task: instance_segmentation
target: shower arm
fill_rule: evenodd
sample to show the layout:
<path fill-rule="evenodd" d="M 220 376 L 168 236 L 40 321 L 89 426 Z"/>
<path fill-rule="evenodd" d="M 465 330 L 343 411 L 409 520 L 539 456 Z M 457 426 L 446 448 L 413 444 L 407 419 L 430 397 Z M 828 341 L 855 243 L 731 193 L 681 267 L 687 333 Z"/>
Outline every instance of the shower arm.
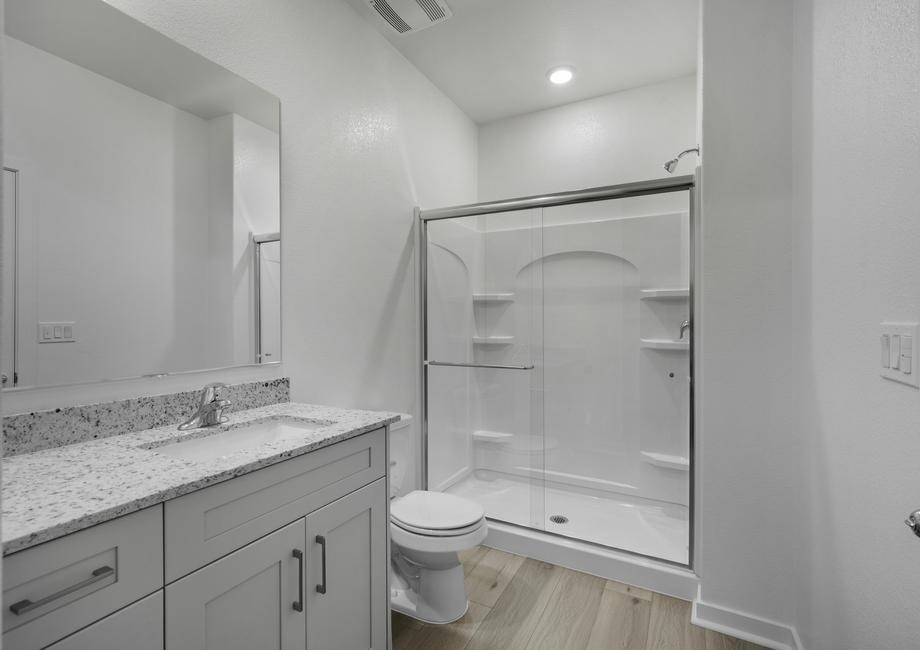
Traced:
<path fill-rule="evenodd" d="M 693 152 L 700 156 L 700 149 L 698 145 L 697 147 L 687 149 L 681 152 L 674 158 L 664 163 L 664 168 L 669 174 L 673 173 L 682 157 Z"/>

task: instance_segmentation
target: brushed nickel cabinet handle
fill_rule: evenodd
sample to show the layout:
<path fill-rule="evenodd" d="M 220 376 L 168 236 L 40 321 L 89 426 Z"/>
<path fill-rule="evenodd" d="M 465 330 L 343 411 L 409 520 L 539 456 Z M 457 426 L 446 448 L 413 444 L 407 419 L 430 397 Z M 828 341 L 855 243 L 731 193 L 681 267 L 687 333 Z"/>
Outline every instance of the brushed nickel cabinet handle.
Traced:
<path fill-rule="evenodd" d="M 105 579 L 114 575 L 116 570 L 108 566 L 103 566 L 93 571 L 91 577 L 38 600 L 34 601 L 27 599 L 22 600 L 10 605 L 9 609 L 15 615 L 22 615 L 27 613 Z"/>
<path fill-rule="evenodd" d="M 326 557 L 326 540 L 324 536 L 316 535 L 315 542 L 321 546 L 322 552 L 322 583 L 316 585 L 316 591 L 321 594 L 326 594 L 327 590 Z"/>
<path fill-rule="evenodd" d="M 304 552 L 298 549 L 294 549 L 292 552 L 293 557 L 297 559 L 299 564 L 298 579 L 298 600 L 293 603 L 293 609 L 298 612 L 303 612 L 304 608 Z"/>

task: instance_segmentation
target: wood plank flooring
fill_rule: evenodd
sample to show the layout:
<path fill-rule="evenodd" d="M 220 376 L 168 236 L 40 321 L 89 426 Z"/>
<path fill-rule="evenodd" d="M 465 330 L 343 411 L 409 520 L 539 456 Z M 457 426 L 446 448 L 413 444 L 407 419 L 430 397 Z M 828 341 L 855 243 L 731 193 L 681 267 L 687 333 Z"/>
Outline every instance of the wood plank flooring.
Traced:
<path fill-rule="evenodd" d="M 393 612 L 393 650 L 760 650 L 759 646 L 695 626 L 690 623 L 690 603 L 627 585 L 481 546 L 461 554 L 470 606 L 466 616 L 453 624 L 441 626 L 429 625 Z"/>

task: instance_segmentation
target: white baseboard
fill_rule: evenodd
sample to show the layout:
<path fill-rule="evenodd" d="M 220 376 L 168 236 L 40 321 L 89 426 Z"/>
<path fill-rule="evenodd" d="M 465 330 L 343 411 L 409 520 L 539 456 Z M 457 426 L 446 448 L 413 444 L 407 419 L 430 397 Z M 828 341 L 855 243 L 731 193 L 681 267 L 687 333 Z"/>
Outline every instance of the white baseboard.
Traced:
<path fill-rule="evenodd" d="M 721 606 L 703 602 L 699 591 L 692 604 L 691 622 L 695 625 L 719 632 L 775 650 L 803 650 L 796 628 Z"/>

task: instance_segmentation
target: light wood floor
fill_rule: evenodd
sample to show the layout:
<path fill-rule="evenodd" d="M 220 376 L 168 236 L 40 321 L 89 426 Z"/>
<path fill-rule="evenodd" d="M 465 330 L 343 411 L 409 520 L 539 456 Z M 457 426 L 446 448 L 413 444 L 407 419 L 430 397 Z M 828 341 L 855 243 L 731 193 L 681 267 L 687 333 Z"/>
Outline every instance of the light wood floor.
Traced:
<path fill-rule="evenodd" d="M 690 622 L 690 603 L 619 583 L 484 547 L 478 547 L 462 555 L 469 606 L 466 616 L 453 624 L 441 626 L 427 625 L 400 614 L 393 613 L 393 650 L 515 650 L 520 649 L 573 650 L 757 650 L 759 646 L 694 626 Z"/>

